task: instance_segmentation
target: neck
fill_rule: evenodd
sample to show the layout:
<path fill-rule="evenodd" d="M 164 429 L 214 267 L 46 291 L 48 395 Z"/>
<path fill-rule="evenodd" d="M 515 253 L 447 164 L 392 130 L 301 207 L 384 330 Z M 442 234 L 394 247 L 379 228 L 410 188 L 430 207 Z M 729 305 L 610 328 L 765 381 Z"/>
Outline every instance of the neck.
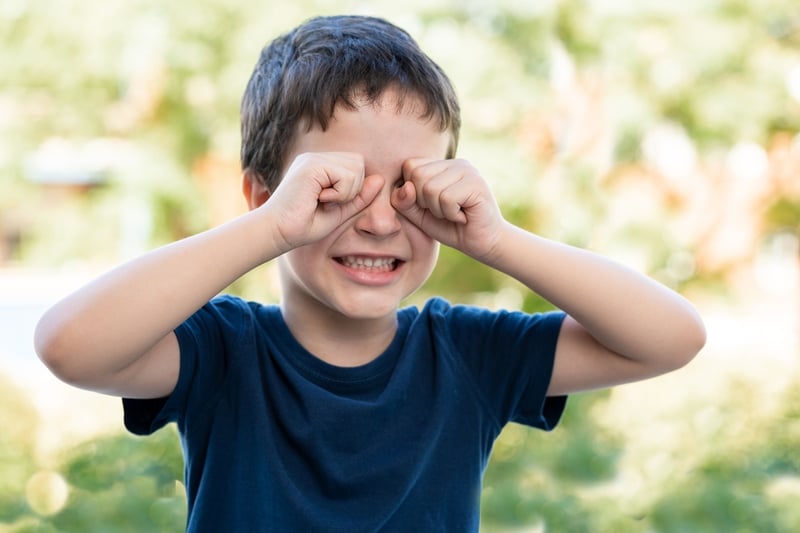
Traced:
<path fill-rule="evenodd" d="M 284 320 L 292 334 L 305 349 L 320 359 L 335 366 L 346 367 L 360 366 L 369 363 L 383 353 L 393 340 L 397 330 L 397 314 L 371 319 L 353 319 L 326 308 L 316 313 L 302 313 L 282 300 L 281 310 Z"/>

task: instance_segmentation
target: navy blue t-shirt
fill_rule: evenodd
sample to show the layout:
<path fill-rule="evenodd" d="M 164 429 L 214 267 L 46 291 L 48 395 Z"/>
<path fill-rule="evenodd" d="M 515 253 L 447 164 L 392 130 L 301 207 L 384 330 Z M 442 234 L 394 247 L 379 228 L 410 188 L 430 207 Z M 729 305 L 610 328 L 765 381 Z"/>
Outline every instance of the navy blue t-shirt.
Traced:
<path fill-rule="evenodd" d="M 556 342 L 564 314 L 557 312 L 536 315 L 452 305 L 436 297 L 421 310 L 411 307 L 398 311 L 398 332 L 388 349 L 371 363 L 355 368 L 335 367 L 311 355 L 290 333 L 277 306 L 250 302 L 224 295 L 207 304 L 176 330 L 180 351 L 180 375 L 175 389 L 169 397 L 155 400 L 124 400 L 126 427 L 135 434 L 150 434 L 170 422 L 177 422 L 183 446 L 188 507 L 188 531 L 364 532 L 385 531 L 405 532 L 478 531 L 481 480 L 494 440 L 509 420 L 550 431 L 556 425 L 565 406 L 566 397 L 545 397 L 551 376 Z"/>

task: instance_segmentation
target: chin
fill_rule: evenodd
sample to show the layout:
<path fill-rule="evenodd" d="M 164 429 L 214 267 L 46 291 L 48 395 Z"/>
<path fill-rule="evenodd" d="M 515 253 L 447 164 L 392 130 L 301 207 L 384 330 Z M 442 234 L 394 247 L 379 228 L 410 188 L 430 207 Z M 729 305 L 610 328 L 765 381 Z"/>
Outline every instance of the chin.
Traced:
<path fill-rule="evenodd" d="M 380 298 L 360 299 L 356 301 L 341 302 L 331 307 L 345 317 L 354 320 L 372 320 L 384 318 L 387 316 L 396 314 L 399 307 L 399 300 L 395 300 L 391 298 L 382 297 Z"/>
<path fill-rule="evenodd" d="M 340 313 L 347 318 L 353 320 L 375 320 L 384 318 L 390 315 L 395 315 L 399 307 L 400 306 L 383 306 L 378 309 L 374 308 L 368 311 L 361 309 L 339 309 Z"/>

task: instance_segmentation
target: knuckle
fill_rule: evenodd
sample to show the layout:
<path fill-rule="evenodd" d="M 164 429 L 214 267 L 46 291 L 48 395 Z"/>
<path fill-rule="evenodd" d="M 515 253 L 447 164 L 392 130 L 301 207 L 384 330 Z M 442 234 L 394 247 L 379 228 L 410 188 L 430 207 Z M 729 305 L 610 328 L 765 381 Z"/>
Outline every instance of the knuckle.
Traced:
<path fill-rule="evenodd" d="M 412 178 L 415 173 L 417 167 L 415 163 L 416 160 L 412 159 L 407 159 L 402 163 L 401 168 L 403 175 L 408 178 Z"/>
<path fill-rule="evenodd" d="M 311 152 L 304 152 L 299 154 L 295 158 L 296 162 L 301 164 L 310 162 L 315 160 L 319 155 Z"/>
<path fill-rule="evenodd" d="M 431 199 L 438 199 L 440 195 L 440 191 L 434 185 L 429 182 L 422 184 L 422 193 L 426 198 Z"/>

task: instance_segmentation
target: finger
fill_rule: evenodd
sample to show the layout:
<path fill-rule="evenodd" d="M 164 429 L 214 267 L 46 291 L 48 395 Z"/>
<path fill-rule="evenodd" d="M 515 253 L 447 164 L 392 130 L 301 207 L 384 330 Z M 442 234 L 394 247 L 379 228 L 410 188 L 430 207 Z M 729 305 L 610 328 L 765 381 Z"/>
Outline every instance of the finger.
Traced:
<path fill-rule="evenodd" d="M 414 184 L 417 190 L 418 203 L 430 210 L 435 217 L 449 220 L 460 208 L 458 193 L 462 188 L 457 187 L 463 177 L 459 169 L 452 167 L 448 167 L 428 178 L 414 180 Z"/>
<path fill-rule="evenodd" d="M 467 219 L 460 202 L 461 198 L 452 192 L 451 188 L 447 188 L 440 196 L 438 204 L 441 214 L 441 218 L 454 222 L 461 223 L 466 223 Z"/>
<path fill-rule="evenodd" d="M 391 202 L 394 208 L 402 212 L 412 208 L 413 207 L 418 207 L 416 204 L 416 192 L 413 183 L 409 182 L 405 182 L 402 186 L 395 188 L 392 192 Z"/>
<path fill-rule="evenodd" d="M 404 179 L 409 180 L 417 173 L 422 172 L 429 174 L 438 173 L 452 162 L 452 160 L 447 160 L 424 158 L 411 158 L 405 160 L 402 165 L 402 172 Z"/>
<path fill-rule="evenodd" d="M 342 222 L 350 218 L 365 209 L 378 195 L 382 189 L 384 184 L 384 178 L 379 175 L 371 175 L 363 179 L 363 185 L 356 196 L 350 201 L 340 204 L 341 212 L 341 218 Z"/>
<path fill-rule="evenodd" d="M 325 203 L 343 203 L 351 200 L 358 192 L 354 190 L 353 183 L 358 180 L 353 176 L 343 177 L 342 172 L 339 170 L 338 177 L 331 180 L 332 182 L 330 186 L 321 190 L 318 195 L 318 201 Z"/>
<path fill-rule="evenodd" d="M 345 165 L 352 173 L 353 179 L 348 182 L 349 189 L 346 193 L 346 197 L 348 200 L 356 197 L 362 189 L 365 178 L 365 167 L 363 157 L 359 154 L 354 154 L 348 153 L 343 156 L 345 160 Z"/>
<path fill-rule="evenodd" d="M 344 164 L 332 165 L 325 169 L 330 186 L 321 190 L 318 196 L 319 202 L 348 202 L 357 196 L 363 186 L 364 176 L 364 167 L 356 162 L 349 162 L 345 161 Z"/>
<path fill-rule="evenodd" d="M 429 164 L 434 160 L 420 158 L 406 159 L 401 166 L 402 177 L 405 182 L 411 182 L 414 186 L 415 192 L 418 188 L 421 190 L 421 185 L 427 178 L 425 177 L 433 174 L 428 169 L 427 173 L 422 167 Z M 415 193 L 415 200 L 420 207 L 427 208 L 425 199 Z"/>
<path fill-rule="evenodd" d="M 412 182 L 407 182 L 403 185 L 392 192 L 391 201 L 393 207 L 402 215 L 418 227 L 422 226 L 426 210 L 418 205 L 415 188 Z"/>
<path fill-rule="evenodd" d="M 442 170 L 438 167 L 444 168 L 444 165 L 437 165 L 437 163 L 446 163 L 446 160 L 437 160 L 421 158 L 412 158 L 403 161 L 401 168 L 402 177 L 406 181 L 414 181 L 415 178 L 432 175 Z"/>
<path fill-rule="evenodd" d="M 459 181 L 443 190 L 439 197 L 439 204 L 442 214 L 442 218 L 446 219 L 450 221 L 463 224 L 467 222 L 467 216 L 464 207 L 473 201 L 474 190 L 463 179 Z"/>

